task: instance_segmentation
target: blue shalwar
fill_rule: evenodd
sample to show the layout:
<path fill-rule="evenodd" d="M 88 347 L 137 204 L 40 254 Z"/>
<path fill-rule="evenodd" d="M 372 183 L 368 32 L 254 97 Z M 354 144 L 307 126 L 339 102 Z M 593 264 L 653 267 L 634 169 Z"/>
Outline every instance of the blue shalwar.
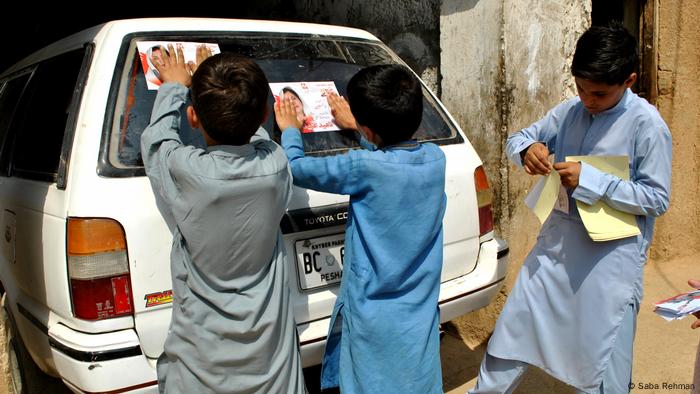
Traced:
<path fill-rule="evenodd" d="M 142 135 L 141 146 L 145 168 L 165 218 L 174 221 L 171 266 L 174 296 L 171 324 L 157 368 L 160 391 L 170 393 L 305 393 L 305 389 L 298 347 L 298 337 L 291 307 L 288 283 L 289 268 L 279 225 L 291 195 L 291 178 L 287 159 L 281 147 L 268 139 L 260 138 L 249 144 L 239 146 L 219 145 L 203 149 L 183 144 L 178 134 L 181 110 L 188 90 L 180 84 L 166 83 L 161 86 L 156 98 L 150 124 Z"/>
<path fill-rule="evenodd" d="M 332 315 L 323 363 L 321 382 L 322 389 L 339 386 L 343 394 L 366 393 L 415 393 L 420 394 L 443 393 L 439 349 L 439 321 L 438 300 L 443 253 L 443 237 L 442 222 L 446 206 L 445 187 L 445 156 L 439 147 L 431 143 L 421 144 L 414 141 L 374 150 L 362 149 L 328 157 L 304 157 L 303 141 L 298 130 L 290 128 L 283 131 L 282 142 L 290 161 L 295 185 L 319 191 L 350 195 L 350 204 L 345 235 L 345 267 L 340 291 Z"/>
<path fill-rule="evenodd" d="M 558 379 L 585 392 L 597 392 L 605 385 L 618 387 L 603 387 L 605 392 L 627 392 L 630 375 L 604 380 L 612 359 L 623 359 L 611 368 L 626 371 L 631 375 L 632 343 L 637 309 L 642 297 L 643 269 L 652 237 L 655 218 L 667 210 L 670 196 L 672 145 L 670 132 L 655 108 L 628 89 L 616 106 L 592 116 L 577 97 L 555 107 L 541 120 L 509 137 L 507 143 L 507 154 L 514 163 L 522 167 L 520 152 L 535 142 L 543 142 L 555 156 L 555 162 L 561 162 L 569 155 L 625 155 L 629 157 L 630 181 L 624 181 L 582 162 L 579 184 L 573 191 L 568 191 L 568 213 L 554 209 L 541 228 L 535 245 L 525 260 L 491 337 L 482 371 L 489 356 L 503 360 L 515 360 L 539 367 Z M 604 242 L 593 242 L 585 230 L 576 207 L 576 200 L 589 204 L 601 200 L 613 208 L 636 215 L 641 235 Z M 480 375 L 480 381 L 474 393 L 490 392 L 484 387 L 489 381 Z"/>

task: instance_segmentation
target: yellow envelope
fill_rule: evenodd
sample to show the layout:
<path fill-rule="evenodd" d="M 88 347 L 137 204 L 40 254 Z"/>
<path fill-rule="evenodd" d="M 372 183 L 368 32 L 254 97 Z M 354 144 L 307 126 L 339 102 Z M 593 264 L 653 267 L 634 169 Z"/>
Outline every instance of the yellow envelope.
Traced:
<path fill-rule="evenodd" d="M 576 204 L 583 223 L 589 235 L 593 241 L 605 241 L 612 240 L 634 236 L 640 234 L 635 215 L 617 210 L 609 206 L 601 200 L 592 205 L 589 205 L 577 200 Z M 583 162 L 594 167 L 603 172 L 614 175 L 624 180 L 629 180 L 629 162 L 628 156 L 567 156 L 565 161 Z"/>

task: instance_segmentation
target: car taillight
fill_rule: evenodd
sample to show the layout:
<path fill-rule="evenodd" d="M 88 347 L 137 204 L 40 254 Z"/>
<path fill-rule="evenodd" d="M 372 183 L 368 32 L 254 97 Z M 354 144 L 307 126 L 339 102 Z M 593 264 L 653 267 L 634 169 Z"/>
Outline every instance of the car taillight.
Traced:
<path fill-rule="evenodd" d="M 96 320 L 127 315 L 133 313 L 130 279 L 125 236 L 122 226 L 114 219 L 90 218 L 69 218 L 67 225 L 67 257 L 74 315 L 79 318 L 89 320 Z"/>
<path fill-rule="evenodd" d="M 482 165 L 474 170 L 474 179 L 475 183 L 478 207 L 479 220 L 480 236 L 482 236 L 492 231 L 493 231 L 492 197 L 492 194 L 485 171 Z"/>

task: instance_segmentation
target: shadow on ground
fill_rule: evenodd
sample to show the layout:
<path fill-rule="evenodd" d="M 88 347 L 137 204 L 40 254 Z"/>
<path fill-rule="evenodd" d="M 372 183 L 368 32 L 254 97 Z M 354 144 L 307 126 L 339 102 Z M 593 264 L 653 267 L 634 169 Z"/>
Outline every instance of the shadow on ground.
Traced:
<path fill-rule="evenodd" d="M 442 327 L 446 332 L 441 344 L 441 358 L 443 374 L 443 389 L 446 394 L 464 394 L 475 386 L 481 362 L 486 351 L 487 341 L 474 347 L 469 346 L 465 340 L 461 338 L 459 332 L 455 326 L 449 322 Z M 547 393 L 552 394 L 567 394 L 576 392 L 573 388 L 555 379 L 536 367 L 530 367 L 526 373 L 522 381 L 514 393 L 521 394 Z"/>

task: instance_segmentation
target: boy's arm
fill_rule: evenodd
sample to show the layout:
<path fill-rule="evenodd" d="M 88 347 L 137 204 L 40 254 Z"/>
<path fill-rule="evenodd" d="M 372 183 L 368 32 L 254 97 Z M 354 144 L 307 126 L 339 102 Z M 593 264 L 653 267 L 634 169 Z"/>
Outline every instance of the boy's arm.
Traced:
<path fill-rule="evenodd" d="M 165 83 L 160 86 L 155 100 L 150 123 L 144 131 L 141 137 L 141 151 L 145 169 L 154 189 L 164 198 L 168 196 L 166 183 L 169 179 L 169 171 L 168 162 L 171 155 L 175 150 L 183 145 L 177 130 L 180 124 L 180 111 L 185 102 L 188 89 L 180 83 Z"/>
<path fill-rule="evenodd" d="M 313 157 L 305 157 L 303 142 L 299 128 L 303 125 L 297 118 L 296 113 L 289 100 L 281 99 L 274 107 L 276 121 L 282 133 L 281 142 L 290 163 L 294 184 L 301 187 L 326 192 L 340 194 L 353 194 L 359 191 L 362 187 L 355 174 L 360 161 L 354 161 L 352 153 L 319 158 Z"/>
<path fill-rule="evenodd" d="M 581 169 L 577 186 L 572 193 L 572 197 L 587 204 L 592 204 L 599 200 L 603 200 L 607 204 L 613 208 L 636 215 L 657 216 L 662 214 L 668 209 L 670 196 L 671 176 L 672 144 L 670 133 L 665 125 L 658 125 L 651 129 L 641 131 L 635 142 L 635 156 L 632 162 L 635 166 L 632 180 L 624 181 L 617 177 L 603 172 L 585 163 L 581 163 Z"/>
<path fill-rule="evenodd" d="M 191 76 L 202 62 L 212 55 L 210 50 L 203 44 L 196 48 L 196 62 L 185 62 L 183 51 L 181 43 L 174 47 L 168 44 L 168 51 L 162 51 L 162 56 L 159 62 L 154 62 L 154 66 L 161 76 L 163 82 L 158 91 L 151 116 L 151 121 L 141 137 L 141 150 L 146 172 L 150 179 L 155 191 L 168 201 L 169 195 L 177 191 L 169 174 L 178 172 L 178 165 L 184 167 L 180 173 L 189 173 L 188 165 L 193 162 L 192 157 L 198 155 L 198 150 L 190 146 L 181 149 L 181 160 L 175 160 L 174 153 L 177 149 L 184 146 L 177 132 L 180 125 L 180 110 L 186 101 L 186 97 L 191 81 Z"/>
<path fill-rule="evenodd" d="M 294 184 L 301 187 L 325 192 L 350 195 L 359 192 L 362 188 L 361 183 L 356 174 L 357 167 L 361 163 L 353 158 L 353 154 L 346 154 L 324 157 L 305 157 L 302 137 L 298 129 L 290 127 L 283 131 L 281 142 L 285 150 L 291 166 Z"/>
<path fill-rule="evenodd" d="M 559 124 L 571 107 L 573 102 L 569 101 L 559 105 L 551 110 L 541 119 L 526 128 L 511 134 L 507 139 L 506 148 L 506 152 L 511 161 L 519 167 L 525 167 L 528 173 L 547 173 L 551 170 L 551 166 L 546 157 L 552 153 L 555 145 Z M 532 150 L 528 150 L 531 146 L 538 149 Z M 545 168 L 537 166 L 538 162 Z M 532 157 L 526 158 L 526 154 Z M 535 143 L 541 143 L 534 146 Z"/>

